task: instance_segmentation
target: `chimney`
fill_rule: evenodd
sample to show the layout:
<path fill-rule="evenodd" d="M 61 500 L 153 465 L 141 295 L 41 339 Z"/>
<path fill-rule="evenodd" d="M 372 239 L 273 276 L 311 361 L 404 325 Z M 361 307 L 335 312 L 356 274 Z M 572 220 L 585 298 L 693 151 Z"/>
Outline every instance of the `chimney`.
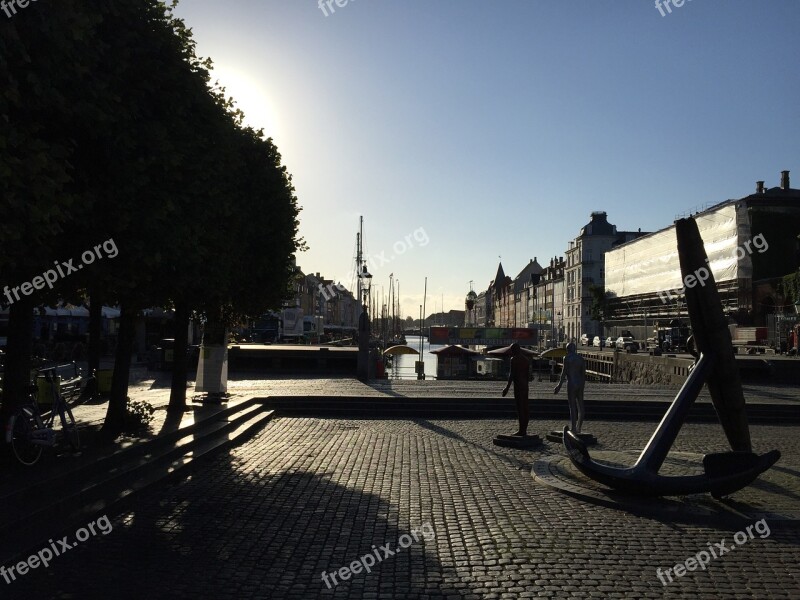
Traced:
<path fill-rule="evenodd" d="M 756 184 L 756 193 L 759 194 L 763 194 L 764 192 L 764 181 L 757 181 Z"/>
<path fill-rule="evenodd" d="M 790 188 L 790 183 L 789 172 L 790 171 L 786 170 L 781 172 L 781 189 L 785 190 L 789 190 Z"/>

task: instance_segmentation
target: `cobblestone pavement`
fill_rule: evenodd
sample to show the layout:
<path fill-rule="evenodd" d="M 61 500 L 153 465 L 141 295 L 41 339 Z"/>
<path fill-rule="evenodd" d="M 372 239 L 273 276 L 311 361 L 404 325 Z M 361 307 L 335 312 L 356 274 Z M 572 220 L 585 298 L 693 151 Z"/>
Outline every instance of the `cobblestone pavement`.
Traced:
<path fill-rule="evenodd" d="M 234 399 L 243 399 L 253 396 L 348 396 L 389 397 L 394 396 L 452 398 L 501 396 L 503 382 L 414 380 L 362 382 L 354 378 L 341 378 L 265 376 L 249 373 L 232 373 L 228 383 L 228 391 Z M 168 404 L 170 389 L 170 374 L 165 372 L 152 372 L 140 367 L 133 370 L 129 393 L 132 400 L 146 400 L 157 408 L 165 408 Z M 586 399 L 632 399 L 672 401 L 676 390 L 656 386 L 598 385 L 587 387 Z M 800 394 L 795 386 L 760 386 L 744 386 L 747 402 L 800 403 Z M 105 400 L 77 406 L 73 412 L 79 423 L 100 425 L 104 421 L 107 409 Z M 538 398 L 553 398 L 551 382 L 532 381 L 530 388 L 532 403 Z M 166 416 L 164 410 L 157 410 L 152 428 L 155 433 L 159 430 Z M 187 400 L 194 395 L 194 380 L 188 381 Z M 701 393 L 700 401 L 710 401 L 706 389 Z M 559 397 L 566 403 L 566 396 L 563 392 Z"/>
<path fill-rule="evenodd" d="M 380 380 L 363 383 L 352 377 L 327 378 L 321 377 L 260 376 L 255 373 L 231 373 L 228 383 L 228 391 L 233 394 L 253 395 L 350 396 L 467 397 L 486 397 L 499 396 L 504 385 L 504 381 Z M 656 386 L 635 386 L 624 384 L 590 384 L 586 387 L 586 399 L 638 399 L 670 400 L 676 395 L 676 389 Z M 749 385 L 743 386 L 747 402 L 786 402 L 800 404 L 800 396 L 797 386 L 787 385 Z M 164 373 L 154 373 L 141 370 L 131 388 L 131 396 L 145 394 L 157 394 L 159 390 L 169 391 L 169 375 Z M 530 385 L 532 398 L 553 396 L 554 382 L 533 380 Z M 701 400 L 709 398 L 706 389 L 700 395 Z M 192 389 L 195 381 L 190 381 Z"/>
<path fill-rule="evenodd" d="M 135 499 L 130 510 L 110 515 L 114 531 L 94 537 L 8 585 L 0 581 L 2 598 L 479 598 L 800 598 L 800 529 L 769 522 L 769 534 L 735 545 L 732 540 L 742 525 L 726 527 L 685 523 L 668 516 L 647 518 L 580 502 L 533 481 L 530 466 L 542 456 L 563 451 L 554 443 L 534 452 L 492 447 L 492 435 L 513 430 L 511 421 L 280 419 L 274 420 L 249 441 L 202 464 L 192 476 L 154 486 Z M 799 471 L 800 447 L 799 427 L 753 426 L 756 450 L 778 447 L 784 455 L 779 465 Z M 603 442 L 599 448 L 639 448 L 647 441 L 654 424 L 593 422 L 590 429 Z M 674 450 L 700 452 L 727 449 L 719 425 L 690 424 L 682 430 Z M 656 574 L 719 543 L 734 549 L 664 586 Z M 355 564 L 352 577 L 339 569 L 369 555 L 379 557 L 366 573 Z M 541 435 L 561 423 L 537 420 L 531 429 Z M 322 573 L 335 573 L 338 585 L 326 586 Z M 798 498 L 800 489 L 787 489 L 786 493 Z M 81 523 L 55 537 L 75 532 Z"/>

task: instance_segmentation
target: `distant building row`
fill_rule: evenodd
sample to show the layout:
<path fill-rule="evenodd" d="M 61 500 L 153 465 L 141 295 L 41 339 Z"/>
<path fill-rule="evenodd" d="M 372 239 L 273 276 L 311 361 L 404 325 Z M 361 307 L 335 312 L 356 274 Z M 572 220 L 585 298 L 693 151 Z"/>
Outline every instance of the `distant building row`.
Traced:
<path fill-rule="evenodd" d="M 543 268 L 534 257 L 512 280 L 499 264 L 495 277 L 483 292 L 470 291 L 465 302 L 466 326 L 529 327 L 540 329 L 545 340 L 560 342 L 603 334 L 600 323 L 593 318 L 592 305 L 603 306 L 604 323 L 612 334 L 627 328 L 640 340 L 652 336 L 652 328 L 656 320 L 686 319 L 687 315 L 678 260 L 674 225 L 653 233 L 638 231 L 620 231 L 608 221 L 606 212 L 591 213 L 590 221 L 569 244 L 564 257 L 553 257 Z M 800 260 L 800 190 L 790 188 L 789 171 L 783 171 L 780 187 L 765 189 L 763 181 L 757 182 L 756 193 L 737 200 L 728 200 L 694 214 L 709 255 L 709 265 L 722 295 L 724 308 L 733 323 L 746 326 L 764 326 L 769 313 L 782 312 L 788 301 L 780 282 L 784 276 L 797 272 Z"/>
<path fill-rule="evenodd" d="M 579 338 L 582 333 L 592 333 L 590 285 L 604 286 L 604 254 L 613 247 L 646 234 L 639 232 L 617 231 L 616 227 L 608 222 L 606 212 L 598 211 L 591 214 L 590 221 L 581 229 L 578 237 L 570 241 L 565 257 L 552 257 L 544 268 L 540 265 L 537 258 L 532 259 L 514 279 L 507 276 L 500 263 L 495 277 L 486 290 L 467 298 L 467 315 L 465 321 L 466 326 L 509 327 L 526 327 L 540 329 L 540 339 L 559 343 L 567 339 Z"/>
<path fill-rule="evenodd" d="M 342 285 L 317 273 L 306 274 L 296 266 L 293 281 L 293 293 L 290 299 L 285 303 L 280 316 L 280 338 L 305 337 L 326 334 L 352 335 L 358 326 L 359 305 L 357 300 L 351 292 Z"/>

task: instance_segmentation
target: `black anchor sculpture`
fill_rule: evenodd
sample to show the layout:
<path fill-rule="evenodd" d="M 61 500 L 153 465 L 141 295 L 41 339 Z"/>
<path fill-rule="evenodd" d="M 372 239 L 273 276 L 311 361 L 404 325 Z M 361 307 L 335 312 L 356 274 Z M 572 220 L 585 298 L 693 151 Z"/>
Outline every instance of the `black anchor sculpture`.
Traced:
<path fill-rule="evenodd" d="M 635 464 L 627 468 L 612 467 L 593 461 L 584 443 L 565 427 L 563 441 L 571 461 L 586 476 L 616 490 L 642 496 L 672 496 L 710 492 L 715 499 L 730 494 L 748 485 L 780 458 L 780 451 L 774 450 L 761 455 L 753 454 L 740 377 L 732 350 L 732 342 L 719 295 L 696 222 L 693 218 L 677 220 L 675 224 L 682 277 L 686 286 L 685 295 L 696 348 L 696 362 L 686 380 Z M 658 473 L 704 383 L 708 385 L 712 401 L 732 451 L 705 455 L 703 459 L 704 473 L 700 475 L 665 476 Z M 702 274 L 706 281 L 698 283 L 698 274 Z"/>

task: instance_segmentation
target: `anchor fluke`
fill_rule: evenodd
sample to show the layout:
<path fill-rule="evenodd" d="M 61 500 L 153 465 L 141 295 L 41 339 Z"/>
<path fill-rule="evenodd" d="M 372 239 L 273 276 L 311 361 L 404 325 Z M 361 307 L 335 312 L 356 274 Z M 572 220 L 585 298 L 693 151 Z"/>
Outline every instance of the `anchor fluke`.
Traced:
<path fill-rule="evenodd" d="M 565 427 L 564 438 L 565 447 L 572 462 L 586 476 L 615 490 L 642 496 L 680 496 L 702 493 L 711 493 L 716 499 L 732 493 L 751 483 L 762 473 L 771 467 L 781 457 L 777 449 L 761 455 L 744 452 L 734 452 L 711 454 L 705 456 L 703 461 L 704 475 L 670 476 L 661 475 L 641 459 L 632 467 L 612 467 L 592 460 L 585 445 Z"/>

